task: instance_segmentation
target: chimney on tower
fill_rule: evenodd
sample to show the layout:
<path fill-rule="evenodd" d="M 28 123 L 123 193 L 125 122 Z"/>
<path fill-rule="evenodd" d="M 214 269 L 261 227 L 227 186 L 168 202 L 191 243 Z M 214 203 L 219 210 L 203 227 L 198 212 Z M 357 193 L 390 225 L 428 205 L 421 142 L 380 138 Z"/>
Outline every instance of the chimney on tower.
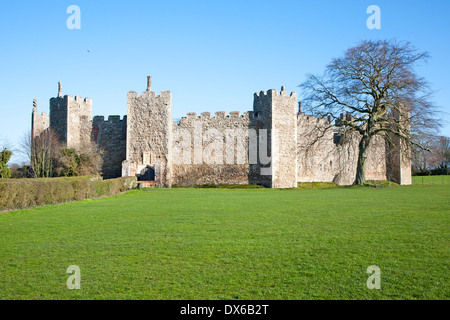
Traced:
<path fill-rule="evenodd" d="M 61 82 L 58 82 L 58 97 L 62 97 L 63 96 L 62 93 L 62 87 Z"/>
<path fill-rule="evenodd" d="M 302 114 L 302 103 L 300 100 L 298 103 L 298 111 L 299 109 L 298 114 Z"/>
<path fill-rule="evenodd" d="M 151 91 L 151 76 L 148 76 L 147 79 L 147 91 Z"/>

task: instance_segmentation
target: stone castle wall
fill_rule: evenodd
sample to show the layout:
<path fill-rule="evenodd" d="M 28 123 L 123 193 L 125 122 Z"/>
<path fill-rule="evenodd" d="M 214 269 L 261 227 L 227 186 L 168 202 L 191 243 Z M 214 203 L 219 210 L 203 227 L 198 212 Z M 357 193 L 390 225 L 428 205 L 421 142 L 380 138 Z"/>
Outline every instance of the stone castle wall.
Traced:
<path fill-rule="evenodd" d="M 275 90 L 269 90 L 268 92 L 262 91 L 258 93 L 254 93 L 253 106 L 253 117 L 251 117 L 251 128 L 254 129 L 257 141 L 257 145 L 252 148 L 256 148 L 257 154 L 256 159 L 253 159 L 249 165 L 249 182 L 252 184 L 262 185 L 266 187 L 272 187 L 273 162 L 272 161 L 272 125 L 273 97 Z"/>
<path fill-rule="evenodd" d="M 228 115 L 223 112 L 216 112 L 214 117 L 207 111 L 198 116 L 194 113 L 190 113 L 185 117 L 181 119 L 179 124 L 173 122 L 172 167 L 172 183 L 182 186 L 208 184 L 249 184 L 248 169 L 248 145 L 249 113 L 240 114 L 239 112 L 232 112 Z"/>
<path fill-rule="evenodd" d="M 63 97 L 66 99 L 68 106 L 68 115 L 67 132 L 68 130 L 67 139 L 67 147 L 72 148 L 77 150 L 81 150 L 84 146 L 89 145 L 91 140 L 92 124 L 92 103 L 91 99 L 87 98 L 83 99 L 82 97 L 78 96 L 73 97 L 69 95 Z"/>
<path fill-rule="evenodd" d="M 92 103 L 91 99 L 87 98 L 84 99 L 78 96 L 74 97 L 70 95 L 63 96 L 50 99 L 50 120 L 49 126 L 54 130 L 62 144 L 66 147 L 78 150 L 90 142 L 92 127 Z"/>
<path fill-rule="evenodd" d="M 288 94 L 283 86 L 281 91 L 271 90 L 254 94 L 253 110 L 246 113 L 232 112 L 228 115 L 217 111 L 213 117 L 208 111 L 201 114 L 190 113 L 178 123 L 172 121 L 172 97 L 170 91 L 163 91 L 158 95 L 150 89 L 151 80 L 149 76 L 147 88 L 141 95 L 134 91 L 128 92 L 127 115 L 122 119 L 118 116 L 110 116 L 107 121 L 101 116 L 92 117 L 92 100 L 63 95 L 59 89 L 58 97 L 50 99 L 50 116 L 38 113 L 34 103 L 32 118 L 33 135 L 49 127 L 55 130 L 67 147 L 78 149 L 92 140 L 103 150 L 102 174 L 106 179 L 121 176 L 136 176 L 146 177 L 149 171 L 159 186 L 168 187 L 175 185 L 185 186 L 207 184 L 257 184 L 277 188 L 295 187 L 298 182 L 333 182 L 343 185 L 353 184 L 356 173 L 359 137 L 356 133 L 343 135 L 343 128 L 332 126 L 329 120 L 306 115 L 297 110 L 297 98 L 295 93 Z M 410 182 L 410 167 L 408 155 L 388 146 L 382 136 L 372 140 L 367 163 L 366 180 L 392 180 L 404 183 Z"/>
<path fill-rule="evenodd" d="M 272 124 L 271 128 L 272 134 L 271 138 L 272 160 L 272 188 L 290 188 L 297 187 L 297 172 L 298 168 L 297 143 L 297 134 L 298 128 L 296 116 L 297 112 L 296 108 L 297 104 L 297 98 L 296 93 L 292 93 L 288 96 L 284 86 L 279 94 L 275 90 L 271 90 L 272 96 Z"/>
<path fill-rule="evenodd" d="M 358 154 L 358 146 L 360 137 L 355 133 L 347 134 L 346 139 L 346 143 L 341 143 L 340 139 L 335 139 L 336 131 L 330 129 L 330 123 L 327 119 L 314 117 L 303 114 L 299 114 L 297 118 L 298 124 L 298 131 L 297 135 L 298 143 L 297 151 L 298 159 L 298 182 L 334 182 L 341 185 L 349 185 L 353 183 L 356 175 L 357 160 Z M 367 163 L 366 180 L 386 180 L 386 159 L 385 142 L 382 137 L 376 137 L 371 142 Z"/>
<path fill-rule="evenodd" d="M 284 89 L 279 93 L 275 90 L 254 94 L 254 102 L 253 111 L 246 112 L 242 115 L 238 112 L 231 112 L 228 116 L 223 112 L 216 112 L 213 118 L 209 112 L 205 112 L 198 116 L 194 113 L 190 113 L 177 124 L 173 124 L 172 171 L 173 183 L 181 186 L 190 185 L 213 184 L 258 184 L 270 187 L 295 187 L 297 183 L 297 178 L 296 134 L 297 130 L 296 117 L 296 96 L 294 92 L 289 97 Z M 249 160 L 249 154 L 254 158 Z M 254 153 L 249 152 L 253 147 Z M 276 148 L 277 152 L 272 153 Z"/>
<path fill-rule="evenodd" d="M 59 138 L 59 141 L 65 145 L 67 145 L 68 129 L 68 96 L 64 97 L 58 97 L 50 99 L 50 126 Z"/>
<path fill-rule="evenodd" d="M 93 120 L 92 131 L 92 139 L 101 149 L 103 161 L 102 166 L 102 175 L 105 179 L 114 178 L 122 176 L 122 162 L 126 160 L 126 142 L 127 118 L 125 115 L 122 120 L 119 116 L 109 116 L 107 120 L 102 116 L 95 116 Z"/>
<path fill-rule="evenodd" d="M 139 96 L 137 92 L 129 92 L 128 95 L 126 159 L 126 163 L 122 174 L 131 176 L 141 173 L 148 166 L 153 166 L 158 172 L 158 178 L 161 186 L 171 186 L 171 157 L 170 157 L 172 141 L 172 97 L 170 91 L 163 91 L 158 95 L 149 89 Z"/>
<path fill-rule="evenodd" d="M 389 138 L 391 143 L 387 143 L 386 148 L 386 157 L 388 164 L 387 171 L 388 179 L 397 183 L 409 185 L 412 183 L 411 170 L 411 149 L 405 144 L 404 140 L 401 140 L 398 136 L 391 134 Z M 397 127 L 399 123 L 404 128 L 409 128 L 409 123 L 404 119 L 409 119 L 409 109 L 402 108 L 405 112 L 401 114 L 396 110 L 392 110 L 391 116 L 394 120 L 392 125 Z"/>

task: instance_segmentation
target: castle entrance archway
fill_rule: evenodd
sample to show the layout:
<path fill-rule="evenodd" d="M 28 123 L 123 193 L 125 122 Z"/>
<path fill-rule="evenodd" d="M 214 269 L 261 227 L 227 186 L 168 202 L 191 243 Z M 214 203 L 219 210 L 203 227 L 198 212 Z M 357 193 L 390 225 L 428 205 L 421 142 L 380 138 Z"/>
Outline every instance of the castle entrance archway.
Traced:
<path fill-rule="evenodd" d="M 148 166 L 142 170 L 140 175 L 139 175 L 137 180 L 140 181 L 155 181 L 155 176 L 156 178 L 155 172 L 155 168 L 151 166 Z"/>

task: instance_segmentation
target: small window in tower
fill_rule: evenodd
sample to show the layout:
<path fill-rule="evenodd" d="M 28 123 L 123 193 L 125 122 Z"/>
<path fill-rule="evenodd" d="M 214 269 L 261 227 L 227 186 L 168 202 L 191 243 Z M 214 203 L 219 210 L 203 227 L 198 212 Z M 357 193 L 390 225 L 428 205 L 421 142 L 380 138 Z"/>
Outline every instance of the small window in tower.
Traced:
<path fill-rule="evenodd" d="M 144 152 L 143 155 L 143 164 L 147 164 L 145 165 L 151 164 L 151 157 L 150 152 Z"/>

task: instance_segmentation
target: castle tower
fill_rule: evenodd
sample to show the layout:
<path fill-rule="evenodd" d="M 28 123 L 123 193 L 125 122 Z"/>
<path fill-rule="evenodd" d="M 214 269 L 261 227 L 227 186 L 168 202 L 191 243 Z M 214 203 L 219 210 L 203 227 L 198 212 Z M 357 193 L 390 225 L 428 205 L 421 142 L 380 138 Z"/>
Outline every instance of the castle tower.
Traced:
<path fill-rule="evenodd" d="M 386 141 L 387 157 L 386 159 L 387 163 L 387 176 L 388 180 L 393 181 L 401 185 L 412 185 L 412 179 L 411 156 L 411 150 L 407 143 L 397 135 L 391 134 L 390 138 L 391 144 Z M 410 127 L 409 122 L 409 118 L 410 114 L 409 110 L 406 106 L 402 106 L 397 109 L 392 109 L 390 116 L 394 119 L 393 126 L 400 126 L 408 131 Z"/>
<path fill-rule="evenodd" d="M 57 134 L 60 141 L 67 148 L 79 149 L 90 143 L 92 128 L 92 100 L 88 98 L 83 99 L 80 96 L 62 95 L 61 83 L 59 81 L 58 86 L 58 97 L 50 99 L 50 126 L 55 132 Z"/>
<path fill-rule="evenodd" d="M 288 95 L 283 86 L 280 93 L 275 90 L 270 90 L 266 92 L 255 93 L 254 98 L 254 119 L 251 127 L 257 131 L 258 139 L 258 165 L 250 165 L 250 171 L 252 176 L 251 183 L 257 183 L 274 188 L 290 188 L 297 187 L 297 97 L 295 92 Z M 267 156 L 270 156 L 270 164 L 267 164 L 268 160 L 264 161 L 264 148 L 267 149 Z"/>
<path fill-rule="evenodd" d="M 39 114 L 37 107 L 37 103 L 36 99 L 33 99 L 32 121 L 32 125 L 31 126 L 32 130 L 31 135 L 32 139 L 38 136 L 44 131 L 49 128 L 49 115 L 45 113 Z"/>
<path fill-rule="evenodd" d="M 143 92 L 140 97 L 137 92 L 132 91 L 128 93 L 127 104 L 127 127 L 126 160 L 123 164 L 122 173 L 123 176 L 145 175 L 146 169 L 153 170 L 152 175 L 160 186 L 171 187 L 171 156 L 172 134 L 172 97 L 170 91 L 162 91 L 159 96 L 151 90 L 151 78 L 147 77 L 147 90 Z"/>

